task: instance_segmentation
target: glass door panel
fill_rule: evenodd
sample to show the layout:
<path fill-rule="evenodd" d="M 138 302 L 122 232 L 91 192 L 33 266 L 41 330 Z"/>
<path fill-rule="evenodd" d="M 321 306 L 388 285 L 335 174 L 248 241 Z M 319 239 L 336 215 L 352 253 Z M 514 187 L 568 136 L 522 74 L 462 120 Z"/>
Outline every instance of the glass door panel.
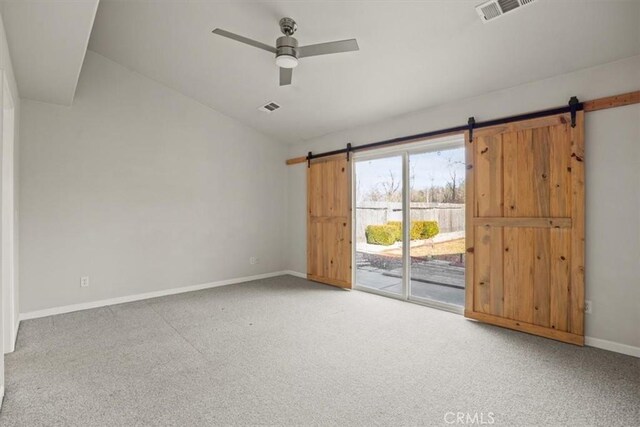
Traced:
<path fill-rule="evenodd" d="M 465 249 L 465 191 L 464 187 L 465 171 L 465 151 L 463 147 L 442 150 L 409 154 L 409 198 L 411 225 L 410 234 L 410 290 L 409 297 L 415 300 L 433 302 L 460 307 L 464 307 L 465 279 L 464 271 Z"/>
<path fill-rule="evenodd" d="M 402 231 L 403 211 L 403 156 L 399 154 L 381 158 L 357 160 L 355 164 L 354 194 L 355 202 L 355 286 L 376 292 L 404 296 Z"/>

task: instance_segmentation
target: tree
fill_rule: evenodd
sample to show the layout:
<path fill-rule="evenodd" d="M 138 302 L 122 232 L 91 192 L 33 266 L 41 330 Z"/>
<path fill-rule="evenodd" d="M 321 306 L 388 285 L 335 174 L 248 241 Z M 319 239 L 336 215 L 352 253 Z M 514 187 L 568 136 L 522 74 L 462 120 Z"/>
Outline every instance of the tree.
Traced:
<path fill-rule="evenodd" d="M 464 202 L 464 197 L 461 198 L 459 189 L 462 185 L 462 183 L 458 181 L 458 172 L 456 166 L 459 165 L 465 166 L 463 162 L 458 160 L 454 160 L 451 158 L 447 158 L 447 165 L 449 172 L 450 180 L 446 183 L 445 187 L 446 191 L 444 199 L 444 202 L 449 203 L 460 203 Z"/>
<path fill-rule="evenodd" d="M 384 198 L 385 201 L 398 201 L 399 197 L 398 196 L 398 192 L 401 186 L 401 181 L 396 178 L 392 170 L 389 170 L 389 176 L 387 180 L 381 182 L 380 186 L 381 185 Z"/>

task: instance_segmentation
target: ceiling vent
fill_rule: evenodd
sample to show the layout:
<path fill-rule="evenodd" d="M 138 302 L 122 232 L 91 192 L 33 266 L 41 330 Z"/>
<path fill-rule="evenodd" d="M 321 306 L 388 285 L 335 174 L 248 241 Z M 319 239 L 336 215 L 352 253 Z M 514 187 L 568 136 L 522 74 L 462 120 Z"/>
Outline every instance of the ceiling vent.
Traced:
<path fill-rule="evenodd" d="M 282 107 L 280 105 L 274 102 L 270 102 L 262 106 L 258 107 L 258 110 L 268 113 L 271 113 L 277 110 Z"/>
<path fill-rule="evenodd" d="M 480 17 L 483 23 L 493 20 L 502 16 L 507 13 L 511 12 L 529 4 L 534 2 L 536 0 L 491 0 L 476 6 L 476 10 Z"/>

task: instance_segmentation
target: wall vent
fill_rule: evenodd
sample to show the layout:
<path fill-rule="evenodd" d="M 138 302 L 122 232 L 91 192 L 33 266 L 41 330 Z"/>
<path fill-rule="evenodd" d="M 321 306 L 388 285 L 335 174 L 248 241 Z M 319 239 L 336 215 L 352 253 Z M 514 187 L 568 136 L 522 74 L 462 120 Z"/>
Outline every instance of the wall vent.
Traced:
<path fill-rule="evenodd" d="M 532 3 L 536 0 L 491 0 L 476 6 L 476 10 L 482 21 L 485 23 L 500 17 L 507 13 L 511 12 L 524 6 Z"/>
<path fill-rule="evenodd" d="M 258 110 L 268 113 L 271 113 L 282 107 L 280 105 L 274 102 L 270 102 L 262 106 L 258 107 Z"/>

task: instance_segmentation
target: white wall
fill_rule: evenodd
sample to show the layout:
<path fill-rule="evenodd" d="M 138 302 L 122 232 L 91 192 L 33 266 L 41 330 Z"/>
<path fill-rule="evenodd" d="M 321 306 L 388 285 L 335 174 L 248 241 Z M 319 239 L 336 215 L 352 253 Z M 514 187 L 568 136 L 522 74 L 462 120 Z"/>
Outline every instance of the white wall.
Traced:
<path fill-rule="evenodd" d="M 13 101 L 14 127 L 13 132 L 14 142 L 14 146 L 18 148 L 19 134 L 18 129 L 20 100 L 14 75 L 13 68 L 9 52 L 3 20 L 0 18 L 0 77 L 7 80 L 7 88 Z M 18 320 L 18 312 L 16 309 L 14 319 L 4 319 L 7 312 L 4 307 L 7 301 L 2 299 L 2 293 L 0 293 L 0 317 L 2 324 L 1 330 L 3 334 L 2 344 L 3 348 L 5 344 L 4 330 L 4 326 L 8 320 L 12 320 L 17 326 Z M 2 105 L 0 109 L 0 127 L 3 122 L 5 112 L 9 105 L 5 105 L 5 101 L 10 98 L 6 94 L 2 93 L 0 97 Z M 0 356 L 0 399 L 4 392 L 4 358 Z M 2 277 L 2 272 L 6 267 L 0 262 L 0 277 Z M 12 342 L 15 338 L 15 330 L 9 333 Z M 18 211 L 17 202 L 14 206 L 14 211 L 17 219 Z M 2 91 L 5 90 L 3 81 L 0 78 L 0 85 Z M 14 152 L 14 162 L 17 162 L 17 149 Z M 11 134 L 0 129 L 0 135 Z M 18 297 L 17 291 L 14 295 L 14 304 Z M 14 174 L 17 173 L 17 167 L 14 167 Z M 0 239 L 4 231 L 0 230 Z M 17 236 L 15 236 L 16 240 L 17 246 Z M 16 273 L 16 282 L 17 280 L 17 271 Z M 0 188 L 2 187 L 0 182 Z"/>
<path fill-rule="evenodd" d="M 21 214 L 20 225 L 21 313 L 283 270 L 285 252 L 286 186 L 286 146 L 89 50 L 86 56 L 73 106 L 65 107 L 24 100 L 22 106 L 20 169 Z M 90 276 L 90 287 L 80 288 L 80 276 Z M 249 265 L 250 256 L 259 256 L 259 264 Z"/>
<path fill-rule="evenodd" d="M 621 343 L 640 348 L 640 127 L 640 103 L 634 105 L 589 113 L 585 117 L 586 184 L 586 298 L 593 302 L 593 315 L 586 315 L 586 335 L 593 337 Z"/>
<path fill-rule="evenodd" d="M 587 114 L 586 119 L 586 196 L 587 200 L 586 249 L 586 298 L 593 301 L 593 314 L 586 316 L 586 336 L 634 347 L 630 350 L 640 355 L 640 207 L 638 187 L 640 183 L 640 105 L 628 107 Z M 571 95 L 587 100 L 640 89 L 640 55 L 612 63 L 472 98 L 461 100 L 435 108 L 335 133 L 289 146 L 289 158 L 304 155 L 309 151 L 319 152 L 345 147 L 348 141 L 355 145 L 465 124 L 468 117 L 473 116 L 479 121 L 565 105 Z M 306 164 L 288 167 L 288 218 L 290 242 L 287 269 L 299 272 L 306 272 L 306 187 L 305 182 Z"/>

